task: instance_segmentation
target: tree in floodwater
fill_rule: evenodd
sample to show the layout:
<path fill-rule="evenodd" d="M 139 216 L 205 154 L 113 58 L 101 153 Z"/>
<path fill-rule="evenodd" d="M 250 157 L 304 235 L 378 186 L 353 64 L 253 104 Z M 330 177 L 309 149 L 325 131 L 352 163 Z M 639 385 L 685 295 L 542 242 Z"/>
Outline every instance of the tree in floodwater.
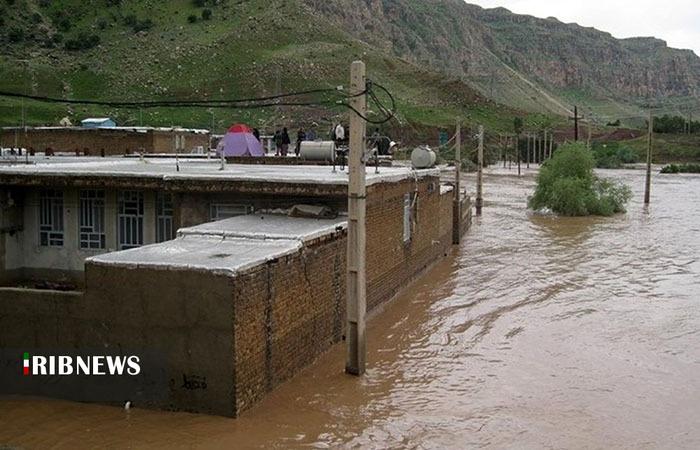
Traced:
<path fill-rule="evenodd" d="M 528 206 L 534 210 L 543 210 L 547 209 L 564 216 L 578 216 L 595 215 L 608 216 L 621 212 L 625 212 L 625 206 L 631 197 L 631 192 L 628 186 L 622 184 L 599 178 L 594 174 L 595 160 L 591 152 L 587 150 L 584 144 L 570 143 L 561 146 L 558 152 L 548 161 L 541 168 L 537 178 L 537 185 L 534 195 L 529 198 Z"/>

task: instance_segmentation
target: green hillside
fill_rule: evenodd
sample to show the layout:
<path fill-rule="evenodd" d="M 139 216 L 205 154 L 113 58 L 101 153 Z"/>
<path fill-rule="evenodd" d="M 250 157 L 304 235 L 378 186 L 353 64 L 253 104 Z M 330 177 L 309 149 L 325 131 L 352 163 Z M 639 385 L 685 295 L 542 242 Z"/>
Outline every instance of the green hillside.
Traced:
<path fill-rule="evenodd" d="M 515 112 L 485 99 L 464 83 L 384 53 L 330 26 L 295 0 L 179 1 L 124 0 L 52 1 L 13 0 L 2 6 L 3 27 L 0 36 L 3 50 L 0 59 L 0 89 L 20 93 L 68 98 L 90 98 L 108 100 L 192 99 L 225 99 L 268 95 L 312 88 L 346 86 L 350 61 L 360 58 L 367 63 L 369 76 L 389 88 L 396 97 L 399 106 L 398 125 L 412 131 L 454 123 L 455 118 L 468 116 L 493 128 L 508 129 Z M 210 128 L 213 119 L 218 132 L 233 122 L 242 121 L 262 127 L 285 123 L 291 126 L 313 120 L 321 124 L 347 112 L 341 107 L 331 108 L 285 107 L 260 110 L 219 110 L 168 108 L 136 110 L 73 106 L 0 98 L 0 125 L 33 124 L 54 124 L 66 115 L 75 121 L 87 116 L 104 115 L 115 117 L 120 125 L 178 125 Z"/>

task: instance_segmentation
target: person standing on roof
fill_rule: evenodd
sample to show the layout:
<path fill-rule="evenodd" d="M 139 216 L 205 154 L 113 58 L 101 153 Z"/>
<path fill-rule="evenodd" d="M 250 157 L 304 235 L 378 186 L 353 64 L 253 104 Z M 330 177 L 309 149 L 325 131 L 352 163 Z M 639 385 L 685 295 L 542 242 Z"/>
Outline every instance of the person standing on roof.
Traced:
<path fill-rule="evenodd" d="M 291 142 L 291 140 L 289 136 L 288 131 L 286 127 L 284 127 L 281 136 L 282 145 L 281 146 L 281 155 L 286 158 L 288 151 L 289 145 Z"/>
<path fill-rule="evenodd" d="M 339 123 L 336 127 L 334 131 L 335 131 L 335 137 L 336 145 L 340 145 L 345 139 L 345 130 L 341 123 Z"/>
<path fill-rule="evenodd" d="M 298 158 L 300 151 L 301 142 L 306 140 L 307 136 L 303 129 L 301 128 L 300 127 L 297 133 L 297 139 L 295 149 L 295 154 Z"/>
<path fill-rule="evenodd" d="M 275 156 L 280 156 L 280 155 L 282 151 L 282 134 L 280 130 L 276 130 L 273 139 L 276 148 L 276 152 Z"/>

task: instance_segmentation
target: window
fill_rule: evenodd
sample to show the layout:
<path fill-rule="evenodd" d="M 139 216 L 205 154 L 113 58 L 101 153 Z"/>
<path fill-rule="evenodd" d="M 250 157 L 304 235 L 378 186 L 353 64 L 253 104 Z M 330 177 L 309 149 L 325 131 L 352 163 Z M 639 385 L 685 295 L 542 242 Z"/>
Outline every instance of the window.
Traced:
<path fill-rule="evenodd" d="M 63 246 L 64 239 L 63 198 L 63 192 L 59 190 L 41 190 L 40 195 L 39 241 L 41 246 L 47 246 L 58 247 Z"/>
<path fill-rule="evenodd" d="M 404 196 L 404 208 L 403 223 L 403 241 L 408 242 L 411 238 L 411 219 L 412 221 L 411 206 L 411 194 L 407 192 Z"/>
<path fill-rule="evenodd" d="M 80 193 L 80 202 L 79 237 L 81 249 L 102 249 L 106 248 L 106 242 L 104 222 L 105 210 L 105 192 L 102 190 L 82 190 Z"/>
<path fill-rule="evenodd" d="M 241 204 L 215 204 L 217 203 L 211 205 L 210 212 L 210 217 L 212 221 L 220 220 L 236 216 L 251 214 L 253 210 L 252 206 Z"/>
<path fill-rule="evenodd" d="M 118 245 L 120 250 L 135 248 L 143 245 L 143 226 L 144 204 L 144 197 L 143 192 L 137 191 L 120 191 L 118 194 Z"/>
<path fill-rule="evenodd" d="M 174 239 L 173 214 L 173 203 L 172 194 L 163 192 L 158 192 L 156 195 L 156 242 L 162 242 Z"/>

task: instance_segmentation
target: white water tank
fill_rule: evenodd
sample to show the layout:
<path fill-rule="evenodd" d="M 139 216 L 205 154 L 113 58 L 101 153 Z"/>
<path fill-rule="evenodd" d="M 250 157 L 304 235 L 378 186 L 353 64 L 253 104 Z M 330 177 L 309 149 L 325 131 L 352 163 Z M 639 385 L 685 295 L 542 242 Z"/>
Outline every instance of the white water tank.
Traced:
<path fill-rule="evenodd" d="M 415 148 L 411 154 L 411 158 L 412 166 L 417 169 L 422 169 L 429 168 L 434 166 L 436 162 L 436 155 L 434 151 L 427 145 L 423 145 Z"/>
<path fill-rule="evenodd" d="M 300 145 L 300 157 L 305 160 L 318 161 L 334 161 L 335 157 L 335 142 L 331 141 L 302 141 Z"/>

